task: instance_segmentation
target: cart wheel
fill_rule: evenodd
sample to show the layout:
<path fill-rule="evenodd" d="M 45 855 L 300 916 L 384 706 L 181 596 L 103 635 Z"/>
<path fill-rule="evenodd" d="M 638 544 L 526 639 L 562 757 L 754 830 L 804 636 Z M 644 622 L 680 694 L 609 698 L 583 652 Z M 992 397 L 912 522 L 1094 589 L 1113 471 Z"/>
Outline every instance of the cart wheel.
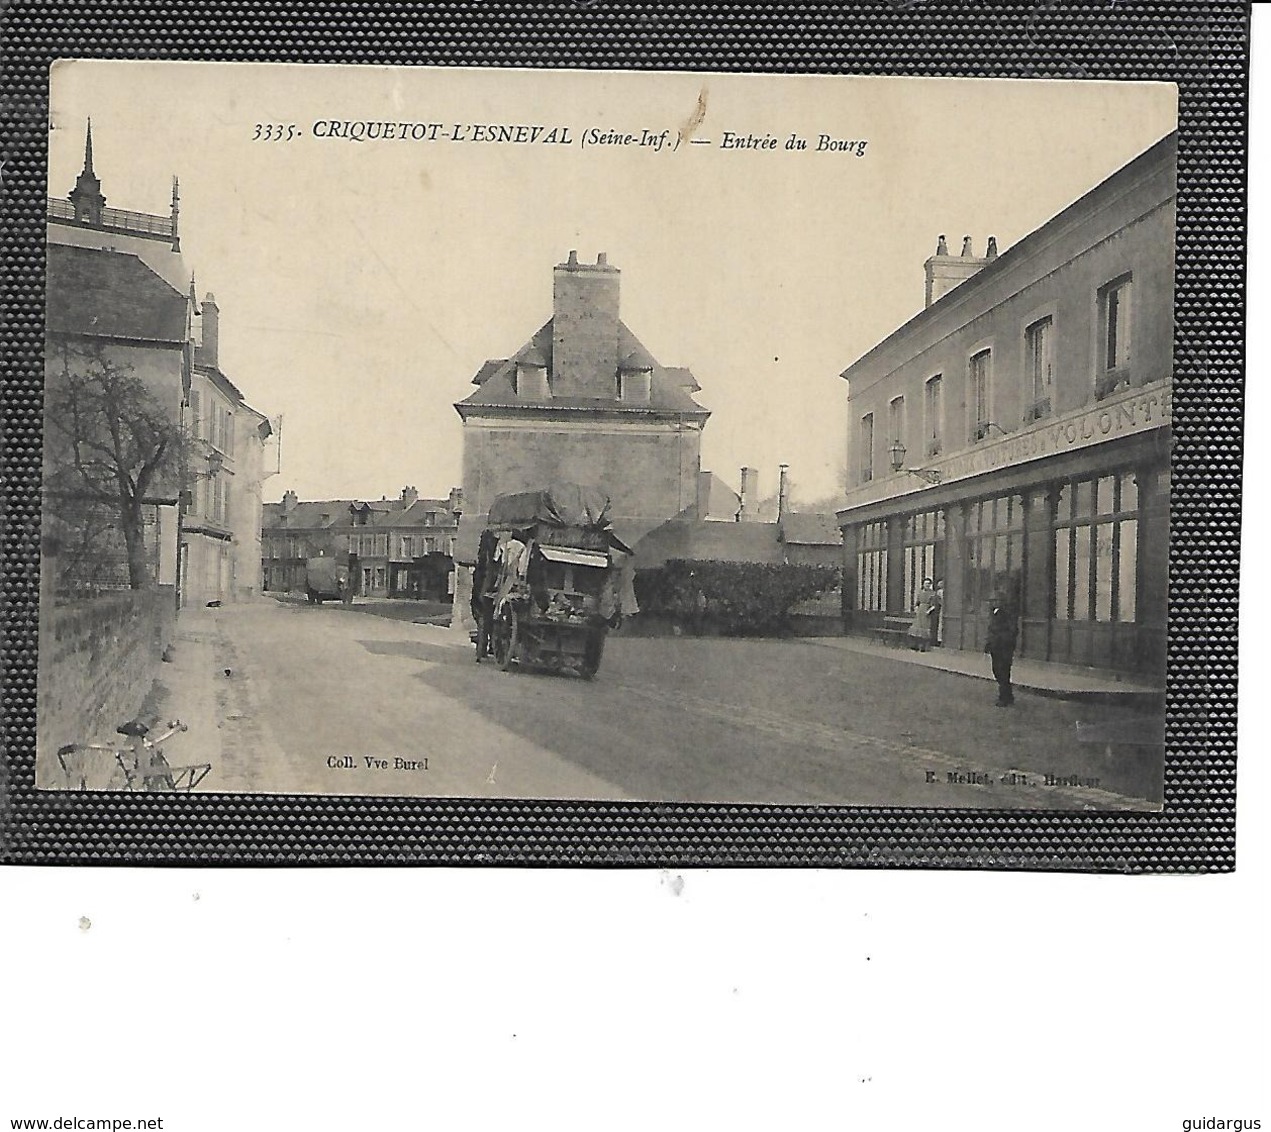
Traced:
<path fill-rule="evenodd" d="M 581 676 L 587 680 L 592 680 L 598 671 L 603 654 L 605 639 L 603 632 L 595 631 L 589 635 L 582 664 L 579 670 Z"/>
<path fill-rule="evenodd" d="M 512 662 L 517 656 L 519 644 L 519 628 L 516 610 L 511 610 L 499 617 L 499 625 L 495 634 L 495 658 L 501 670 L 508 671 Z"/>

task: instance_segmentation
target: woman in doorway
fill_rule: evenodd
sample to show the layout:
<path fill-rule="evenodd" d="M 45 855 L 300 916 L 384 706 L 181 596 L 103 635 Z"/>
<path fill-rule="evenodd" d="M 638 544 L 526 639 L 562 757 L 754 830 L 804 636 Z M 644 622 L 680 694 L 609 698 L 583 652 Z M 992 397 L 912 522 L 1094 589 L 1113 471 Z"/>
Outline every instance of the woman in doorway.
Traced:
<path fill-rule="evenodd" d="M 923 582 L 922 588 L 917 595 L 914 615 L 908 634 L 910 647 L 924 652 L 930 650 L 937 606 L 936 592 L 931 579 L 927 578 Z"/>

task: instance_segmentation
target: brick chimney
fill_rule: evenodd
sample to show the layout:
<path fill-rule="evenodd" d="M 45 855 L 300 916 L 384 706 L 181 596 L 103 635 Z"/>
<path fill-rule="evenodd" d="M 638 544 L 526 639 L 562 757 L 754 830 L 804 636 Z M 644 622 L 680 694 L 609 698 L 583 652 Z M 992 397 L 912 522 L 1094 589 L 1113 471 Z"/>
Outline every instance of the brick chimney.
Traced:
<path fill-rule="evenodd" d="M 983 268 L 997 256 L 996 238 L 990 235 L 985 257 L 973 256 L 972 237 L 964 237 L 961 254 L 957 256 L 949 255 L 946 238 L 943 234 L 938 237 L 937 253 L 925 262 L 926 285 L 925 306 L 929 307 L 932 303 Z"/>
<path fill-rule="evenodd" d="M 450 489 L 447 507 L 452 514 L 462 512 L 464 504 L 463 491 L 461 487 L 453 487 Z"/>
<path fill-rule="evenodd" d="M 779 484 L 777 514 L 778 520 L 783 519 L 789 506 L 788 489 L 788 464 L 780 464 L 779 469 Z"/>
<path fill-rule="evenodd" d="M 402 488 L 400 498 L 404 509 L 409 507 L 420 498 L 417 489 L 413 486 L 407 486 Z"/>
<path fill-rule="evenodd" d="M 742 467 L 741 474 L 739 521 L 753 521 L 757 519 L 758 497 L 758 471 L 750 467 Z"/>
<path fill-rule="evenodd" d="M 294 491 L 288 490 L 283 496 L 281 502 L 281 511 L 286 514 L 294 510 L 298 503 L 298 496 Z"/>
<path fill-rule="evenodd" d="M 617 391 L 620 271 L 608 265 L 606 253 L 601 252 L 595 265 L 579 263 L 576 251 L 571 251 L 567 262 L 555 267 L 553 285 L 553 341 L 551 391 L 552 397 L 578 397 L 613 400 Z"/>
<path fill-rule="evenodd" d="M 203 301 L 201 313 L 202 319 L 202 338 L 201 347 L 202 361 L 213 369 L 218 368 L 219 309 L 213 294 L 209 292 Z"/>

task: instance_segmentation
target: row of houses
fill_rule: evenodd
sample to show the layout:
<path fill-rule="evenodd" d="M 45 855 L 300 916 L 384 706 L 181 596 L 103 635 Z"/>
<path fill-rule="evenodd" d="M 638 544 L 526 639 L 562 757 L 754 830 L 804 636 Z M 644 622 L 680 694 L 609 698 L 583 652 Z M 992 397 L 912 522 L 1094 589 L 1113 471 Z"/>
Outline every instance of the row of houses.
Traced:
<path fill-rule="evenodd" d="M 456 539 L 462 508 L 462 492 L 454 487 L 447 498 L 421 498 L 416 488 L 408 485 L 396 499 L 300 501 L 295 492 L 287 491 L 280 502 L 263 505 L 262 570 L 264 589 L 275 592 L 305 592 L 307 562 L 312 557 L 332 556 L 350 564 L 355 591 L 361 595 L 443 601 L 453 596 L 453 567 Z"/>

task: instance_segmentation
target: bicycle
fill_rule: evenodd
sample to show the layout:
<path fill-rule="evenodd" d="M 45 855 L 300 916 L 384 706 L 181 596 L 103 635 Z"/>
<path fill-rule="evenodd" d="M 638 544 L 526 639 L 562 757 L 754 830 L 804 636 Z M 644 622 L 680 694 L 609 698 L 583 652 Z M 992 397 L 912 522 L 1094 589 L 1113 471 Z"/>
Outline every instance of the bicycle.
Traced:
<path fill-rule="evenodd" d="M 210 762 L 172 767 L 158 748 L 175 734 L 188 731 L 188 725 L 178 720 L 168 721 L 164 733 L 151 738 L 150 727 L 137 718 L 121 724 L 116 731 L 132 740 L 126 745 L 103 743 L 71 743 L 58 749 L 58 759 L 70 789 L 122 790 L 138 792 L 193 791 L 211 771 Z M 113 760 L 102 759 L 101 755 L 113 756 Z"/>

